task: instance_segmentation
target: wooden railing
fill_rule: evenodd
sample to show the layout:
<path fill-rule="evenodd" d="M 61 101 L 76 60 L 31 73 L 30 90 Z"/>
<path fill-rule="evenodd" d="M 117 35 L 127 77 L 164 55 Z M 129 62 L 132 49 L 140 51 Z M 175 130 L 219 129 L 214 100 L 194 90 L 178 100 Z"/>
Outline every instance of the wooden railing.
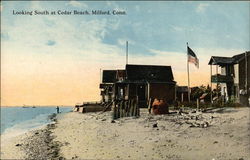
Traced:
<path fill-rule="evenodd" d="M 216 82 L 221 83 L 233 82 L 233 77 L 231 76 L 229 76 L 217 74 L 218 75 L 212 75 L 211 77 L 211 81 L 215 83 L 218 83 Z"/>

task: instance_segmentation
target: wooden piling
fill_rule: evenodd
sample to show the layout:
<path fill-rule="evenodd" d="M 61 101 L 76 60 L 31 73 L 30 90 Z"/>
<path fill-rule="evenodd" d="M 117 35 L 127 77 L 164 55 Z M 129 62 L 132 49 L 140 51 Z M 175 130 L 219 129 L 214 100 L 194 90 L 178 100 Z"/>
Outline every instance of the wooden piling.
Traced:
<path fill-rule="evenodd" d="M 199 110 L 199 99 L 197 97 L 197 113 Z"/>
<path fill-rule="evenodd" d="M 117 110 L 116 105 L 116 101 L 113 101 L 112 107 L 113 109 L 113 117 L 112 115 L 113 120 L 116 119 L 117 119 L 117 112 L 116 114 Z"/>

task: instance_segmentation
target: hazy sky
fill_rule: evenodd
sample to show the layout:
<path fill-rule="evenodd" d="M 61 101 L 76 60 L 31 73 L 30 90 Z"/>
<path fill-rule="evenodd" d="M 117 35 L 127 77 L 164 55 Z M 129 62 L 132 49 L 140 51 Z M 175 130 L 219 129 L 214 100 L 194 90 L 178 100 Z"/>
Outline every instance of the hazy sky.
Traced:
<path fill-rule="evenodd" d="M 232 56 L 250 50 L 249 43 L 249 14 L 250 2 L 183 2 L 179 1 L 175 2 L 146 2 L 90 2 L 74 1 L 44 2 L 40 1 L 28 2 L 9 2 L 3 1 L 1 6 L 1 105 L 73 105 L 78 102 L 100 100 L 99 88 L 100 76 L 100 69 L 123 69 L 125 65 L 125 42 L 129 40 L 129 63 L 133 64 L 162 65 L 171 65 L 173 70 L 174 78 L 178 85 L 187 85 L 186 42 L 189 42 L 189 46 L 193 49 L 200 61 L 200 68 L 198 69 L 190 63 L 190 74 L 191 86 L 209 83 L 210 68 L 207 64 L 212 55 L 223 56 Z M 85 11 L 100 10 L 105 11 L 110 10 L 125 11 L 127 15 L 34 15 L 34 11 L 46 11 L 50 13 L 54 11 Z M 33 11 L 33 15 L 12 15 L 21 11 Z"/>

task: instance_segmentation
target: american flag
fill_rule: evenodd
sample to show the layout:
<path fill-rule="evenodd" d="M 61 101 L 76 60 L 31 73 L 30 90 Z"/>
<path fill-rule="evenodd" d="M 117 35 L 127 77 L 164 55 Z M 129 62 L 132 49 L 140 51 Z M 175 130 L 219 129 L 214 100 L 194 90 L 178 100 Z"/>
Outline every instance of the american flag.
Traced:
<path fill-rule="evenodd" d="M 189 62 L 195 64 L 196 67 L 199 68 L 199 60 L 196 55 L 192 50 L 192 49 L 187 46 L 188 61 Z"/>

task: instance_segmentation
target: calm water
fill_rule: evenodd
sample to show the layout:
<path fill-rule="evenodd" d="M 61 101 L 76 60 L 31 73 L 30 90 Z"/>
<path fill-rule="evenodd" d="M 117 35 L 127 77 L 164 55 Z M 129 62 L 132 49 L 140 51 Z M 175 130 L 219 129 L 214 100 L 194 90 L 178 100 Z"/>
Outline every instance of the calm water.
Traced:
<path fill-rule="evenodd" d="M 10 135 L 16 135 L 27 132 L 29 130 L 41 127 L 51 122 L 48 118 L 48 116 L 54 113 L 56 113 L 56 107 L 40 107 L 32 108 L 12 107 L 1 107 L 1 135 L 7 134 Z M 70 107 L 60 107 L 60 112 L 63 113 L 69 112 L 73 109 Z"/>

